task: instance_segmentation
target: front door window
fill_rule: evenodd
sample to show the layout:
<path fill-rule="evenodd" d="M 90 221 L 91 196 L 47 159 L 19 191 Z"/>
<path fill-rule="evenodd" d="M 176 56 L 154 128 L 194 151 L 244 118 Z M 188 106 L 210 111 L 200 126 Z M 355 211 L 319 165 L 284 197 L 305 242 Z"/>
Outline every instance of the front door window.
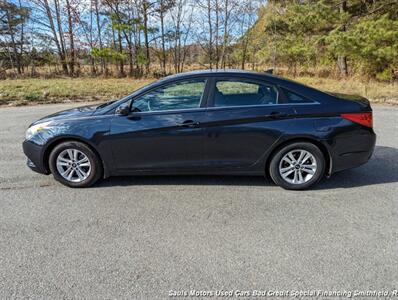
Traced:
<path fill-rule="evenodd" d="M 199 108 L 201 103 L 206 83 L 205 79 L 196 80 L 192 80 L 179 82 L 162 86 L 145 94 L 134 101 L 132 107 L 133 111 L 143 112 L 160 111 L 179 110 Z"/>

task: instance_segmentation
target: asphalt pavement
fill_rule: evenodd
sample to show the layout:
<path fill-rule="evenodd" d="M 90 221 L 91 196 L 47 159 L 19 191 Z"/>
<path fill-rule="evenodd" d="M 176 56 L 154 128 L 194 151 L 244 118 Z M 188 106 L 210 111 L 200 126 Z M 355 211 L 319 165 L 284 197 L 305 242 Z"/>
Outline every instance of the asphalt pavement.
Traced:
<path fill-rule="evenodd" d="M 378 138 L 374 156 L 366 165 L 336 174 L 328 180 L 323 180 L 313 191 L 286 191 L 259 177 L 194 176 L 130 177 L 110 178 L 88 189 L 70 189 L 54 181 L 52 177 L 36 174 L 27 168 L 21 146 L 27 126 L 36 119 L 56 111 L 72 107 L 77 104 L 62 104 L 0 109 L 0 298 L 67 299 L 121 299 L 163 298 L 193 290 L 202 293 L 221 290 L 228 291 L 306 291 L 311 290 L 342 291 L 395 290 L 398 286 L 398 107 L 374 105 L 374 125 Z"/>

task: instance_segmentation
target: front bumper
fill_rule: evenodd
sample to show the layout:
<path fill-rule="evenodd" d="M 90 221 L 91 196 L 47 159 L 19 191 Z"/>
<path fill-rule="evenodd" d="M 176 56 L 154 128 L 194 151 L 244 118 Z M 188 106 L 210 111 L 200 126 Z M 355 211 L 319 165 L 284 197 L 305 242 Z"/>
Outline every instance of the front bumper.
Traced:
<path fill-rule="evenodd" d="M 23 150 L 25 154 L 27 157 L 27 166 L 34 171 L 39 173 L 47 175 L 51 173 L 49 171 L 44 164 L 44 158 L 43 160 L 44 155 L 43 146 L 39 145 L 27 140 L 26 139 L 23 143 Z"/>

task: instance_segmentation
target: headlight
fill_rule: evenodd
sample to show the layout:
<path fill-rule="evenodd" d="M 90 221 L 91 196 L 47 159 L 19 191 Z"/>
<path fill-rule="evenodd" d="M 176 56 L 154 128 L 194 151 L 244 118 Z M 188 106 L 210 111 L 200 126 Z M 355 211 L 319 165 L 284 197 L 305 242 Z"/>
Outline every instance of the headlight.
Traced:
<path fill-rule="evenodd" d="M 34 135 L 44 130 L 49 127 L 48 125 L 52 122 L 48 121 L 50 122 L 45 122 L 34 125 L 28 128 L 25 135 L 26 140 L 27 140 L 31 139 Z"/>

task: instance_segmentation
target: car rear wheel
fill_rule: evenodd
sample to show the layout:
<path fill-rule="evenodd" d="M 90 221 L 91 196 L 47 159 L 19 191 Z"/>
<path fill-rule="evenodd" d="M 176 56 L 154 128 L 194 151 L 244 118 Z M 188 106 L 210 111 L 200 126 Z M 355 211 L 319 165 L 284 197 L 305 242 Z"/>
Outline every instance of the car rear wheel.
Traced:
<path fill-rule="evenodd" d="M 296 143 L 288 144 L 277 151 L 272 158 L 269 167 L 269 172 L 272 179 L 276 184 L 286 189 L 295 190 L 299 190 L 306 189 L 315 184 L 322 178 L 325 168 L 325 159 L 321 150 L 314 144 L 306 142 L 298 142 Z"/>
<path fill-rule="evenodd" d="M 61 183 L 69 187 L 88 187 L 95 183 L 101 176 L 102 172 L 102 168 L 100 160 L 96 154 L 86 145 L 82 143 L 73 141 L 61 143 L 54 148 L 51 153 L 49 159 L 49 163 L 50 169 L 55 179 Z"/>

